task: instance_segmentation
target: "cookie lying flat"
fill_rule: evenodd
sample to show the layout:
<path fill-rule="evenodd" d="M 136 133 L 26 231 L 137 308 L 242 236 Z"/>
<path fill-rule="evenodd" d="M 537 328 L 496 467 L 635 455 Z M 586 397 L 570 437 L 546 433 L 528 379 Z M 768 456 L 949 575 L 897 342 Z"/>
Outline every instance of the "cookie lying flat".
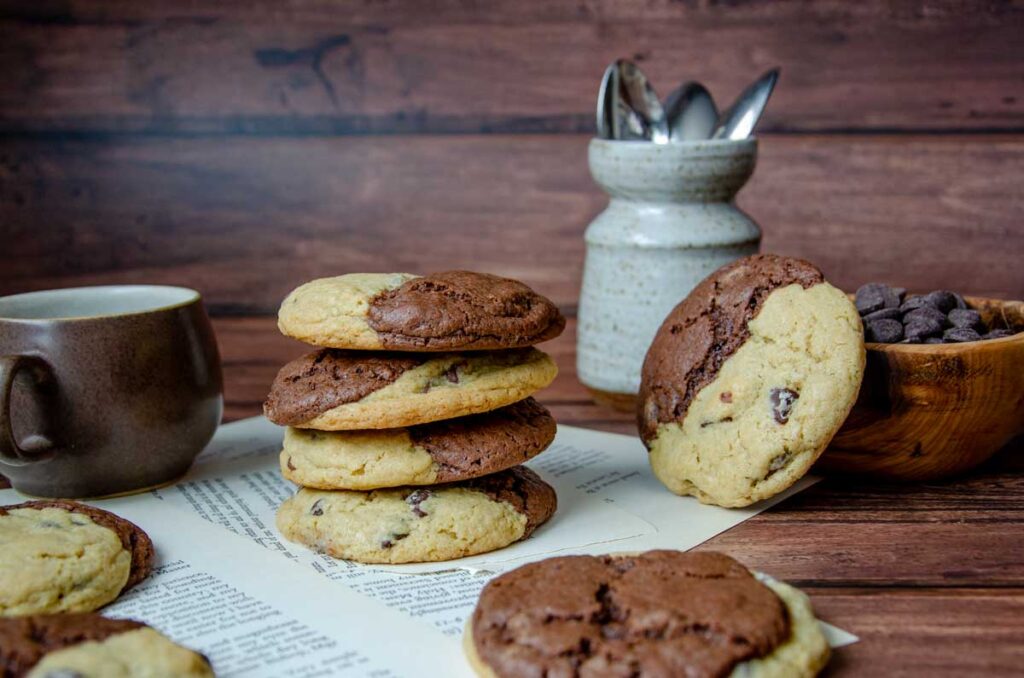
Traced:
<path fill-rule="evenodd" d="M 158 632 L 139 622 L 104 618 L 97 614 L 59 614 L 0 619 L 0 676 L 16 678 L 112 678 L 212 678 L 214 674 L 208 662 L 202 655 L 177 645 Z"/>
<path fill-rule="evenodd" d="M 530 469 L 520 466 L 472 480 L 427 488 L 403 488 L 365 492 L 301 490 L 281 506 L 277 515 L 277 527 L 286 538 L 334 557 L 366 563 L 402 563 L 444 561 L 496 550 L 526 538 L 556 511 L 557 501 L 554 490 Z"/>
<path fill-rule="evenodd" d="M 330 432 L 290 428 L 286 429 L 280 460 L 283 475 L 300 486 L 319 489 L 367 490 L 408 485 L 429 485 L 471 479 L 518 465 L 537 455 L 549 446 L 555 436 L 556 424 L 548 411 L 530 397 L 512 405 L 490 412 L 398 429 Z"/>
<path fill-rule="evenodd" d="M 0 617 L 43 613 L 92 611 L 113 601 L 120 593 L 148 576 L 152 565 L 153 547 L 149 538 L 139 527 L 111 513 L 75 502 L 60 500 L 39 500 L 0 508 L 0 603 Z"/>
<path fill-rule="evenodd" d="M 805 261 L 771 255 L 755 255 L 722 267 L 698 285 L 685 300 L 669 313 L 650 347 L 643 366 L 638 403 L 638 425 L 655 474 L 673 493 L 694 495 L 702 502 L 726 506 L 745 506 L 779 493 L 804 475 L 839 429 L 857 397 L 865 365 L 865 350 L 860 320 L 855 307 L 845 294 L 825 282 L 820 270 Z"/>
<path fill-rule="evenodd" d="M 565 327 L 565 319 L 553 303 L 521 282 L 492 275 L 465 271 L 449 271 L 421 277 L 405 274 L 352 274 L 310 281 L 288 294 L 279 311 L 279 328 L 283 334 L 317 346 L 364 350 L 436 351 L 505 349 L 529 346 L 558 336 Z"/>
<path fill-rule="evenodd" d="M 263 410 L 267 418 L 280 425 L 331 431 L 365 429 L 398 428 L 489 411 L 522 400 L 550 383 L 557 374 L 557 368 L 549 356 L 533 348 L 506 351 L 451 354 L 373 353 L 326 349 L 309 354 L 284 366 L 275 379 Z"/>
<path fill-rule="evenodd" d="M 652 551 L 630 556 L 565 556 L 528 564 L 491 580 L 484 588 L 464 636 L 464 649 L 477 675 L 488 677 L 553 676 L 657 676 L 791 678 L 815 676 L 827 662 L 830 651 L 805 594 L 774 579 L 761 583 L 739 563 L 723 554 Z"/>

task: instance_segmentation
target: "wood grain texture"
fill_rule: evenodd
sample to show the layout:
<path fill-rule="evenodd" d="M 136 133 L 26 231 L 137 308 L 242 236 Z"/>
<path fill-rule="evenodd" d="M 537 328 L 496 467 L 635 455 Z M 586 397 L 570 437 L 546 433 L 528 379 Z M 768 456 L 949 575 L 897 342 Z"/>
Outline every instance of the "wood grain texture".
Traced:
<path fill-rule="evenodd" d="M 831 590 L 814 590 L 810 592 L 816 612 L 827 620 L 858 635 L 861 642 L 836 650 L 823 676 L 900 676 L 913 677 L 960 676 L 1018 676 L 1024 657 L 1024 645 L 1019 641 L 1024 633 L 1024 589 L 864 590 L 851 588 Z"/>
<path fill-rule="evenodd" d="M 664 95 L 685 79 L 702 79 L 724 106 L 758 74 L 778 64 L 784 77 L 764 120 L 762 130 L 1021 130 L 1024 126 L 1024 52 L 1019 48 L 1024 15 L 1014 3 L 975 1 L 947 2 L 698 2 L 585 0 L 561 3 L 325 0 L 201 3 L 179 0 L 169 2 L 5 0 L 0 6 L 0 131 L 188 134 L 348 134 L 406 132 L 480 133 L 497 131 L 576 132 L 593 130 L 593 104 L 604 65 L 621 56 L 638 59 Z"/>
<path fill-rule="evenodd" d="M 607 200 L 590 179 L 586 166 L 587 136 L 490 135 L 281 139 L 276 138 L 69 140 L 0 140 L 0 236 L 5 244 L 5 260 L 0 272 L 0 294 L 69 285 L 138 281 L 191 285 L 203 292 L 214 314 L 270 314 L 291 288 L 311 278 L 354 271 L 431 271 L 462 267 L 521 278 L 569 310 L 576 304 L 583 258 L 583 230 Z M 763 250 L 807 257 L 820 266 L 834 283 L 849 290 L 874 279 L 922 290 L 948 288 L 990 297 L 1024 298 L 1024 270 L 1018 265 L 1024 248 L 1024 195 L 1017 186 L 1024 161 L 1024 137 L 769 136 L 762 140 L 758 170 L 738 201 L 764 228 Z"/>

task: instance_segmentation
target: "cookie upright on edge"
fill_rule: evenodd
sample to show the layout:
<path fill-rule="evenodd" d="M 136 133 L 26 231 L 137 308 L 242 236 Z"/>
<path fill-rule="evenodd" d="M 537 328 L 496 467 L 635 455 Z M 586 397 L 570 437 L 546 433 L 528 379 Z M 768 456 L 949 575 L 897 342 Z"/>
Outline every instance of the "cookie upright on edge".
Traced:
<path fill-rule="evenodd" d="M 108 619 L 98 614 L 78 614 L 40 615 L 0 619 L 0 676 L 15 678 L 125 678 L 137 676 L 163 676 L 179 678 L 213 678 L 214 674 L 206 658 L 195 652 L 177 645 L 158 632 L 142 623 L 130 620 Z"/>
<path fill-rule="evenodd" d="M 277 528 L 288 539 L 334 557 L 366 563 L 402 563 L 443 561 L 493 551 L 525 538 L 552 516 L 558 506 L 554 489 L 529 468 L 518 466 L 494 474 L 458 483 L 422 488 L 406 488 L 368 491 L 324 491 L 301 489 L 278 509 Z"/>
<path fill-rule="evenodd" d="M 89 612 L 112 602 L 125 590 L 135 585 L 150 573 L 154 553 L 151 540 L 138 526 L 109 512 L 72 501 L 58 500 L 41 500 L 0 507 L 0 609 L 0 617 L 61 612 Z"/>
<path fill-rule="evenodd" d="M 455 354 L 428 354 L 350 351 L 327 349 L 308 354 L 284 366 L 276 377 L 264 407 L 267 418 L 280 425 L 329 431 L 404 427 L 489 411 L 521 400 L 549 384 L 557 374 L 557 368 L 549 356 L 534 348 Z"/>
<path fill-rule="evenodd" d="M 402 273 L 382 274 L 359 273 L 315 280 L 296 288 L 283 302 L 279 312 L 279 328 L 283 334 L 317 346 L 361 350 L 439 351 L 492 350 L 525 347 L 555 338 L 564 330 L 565 319 L 552 302 L 519 281 L 483 273 L 464 271 L 448 271 L 420 277 Z"/>
<path fill-rule="evenodd" d="M 721 553 L 705 552 L 652 551 L 636 555 L 556 557 L 519 567 L 490 581 L 484 588 L 464 635 L 464 650 L 477 675 L 488 678 L 510 678 L 522 676 L 727 676 L 804 678 L 816 675 L 829 659 L 829 648 L 805 595 L 785 584 L 771 580 L 761 583 L 739 563 Z"/>
<path fill-rule="evenodd" d="M 650 451 L 650 462 L 657 477 L 675 494 L 692 494 L 704 502 L 731 507 L 745 506 L 783 491 L 806 473 L 843 423 L 857 397 L 865 365 L 865 350 L 860 317 L 846 294 L 828 284 L 819 269 L 802 260 L 767 254 L 751 256 L 724 266 L 699 284 L 667 317 L 652 342 L 643 365 L 637 415 L 641 437 Z"/>
<path fill-rule="evenodd" d="M 553 441 L 556 431 L 555 421 L 548 411 L 531 397 L 495 411 L 405 428 L 378 430 L 328 432 L 287 427 L 280 459 L 283 476 L 301 486 L 318 489 L 368 490 L 407 485 L 431 485 L 470 479 L 503 470 L 522 463 L 542 452 Z"/>

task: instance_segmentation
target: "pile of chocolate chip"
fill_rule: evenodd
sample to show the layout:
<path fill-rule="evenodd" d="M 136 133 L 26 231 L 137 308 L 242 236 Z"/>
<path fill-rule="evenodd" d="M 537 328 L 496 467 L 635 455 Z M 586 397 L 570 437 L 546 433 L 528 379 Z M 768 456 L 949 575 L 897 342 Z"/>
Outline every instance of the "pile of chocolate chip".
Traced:
<path fill-rule="evenodd" d="M 1015 333 L 1010 330 L 988 328 L 978 311 L 970 308 L 960 294 L 943 290 L 934 291 L 927 294 L 907 297 L 905 289 L 878 283 L 868 283 L 857 289 L 855 297 L 855 305 L 864 321 L 865 341 L 884 343 L 916 343 L 933 344 L 966 342 L 1007 337 Z"/>

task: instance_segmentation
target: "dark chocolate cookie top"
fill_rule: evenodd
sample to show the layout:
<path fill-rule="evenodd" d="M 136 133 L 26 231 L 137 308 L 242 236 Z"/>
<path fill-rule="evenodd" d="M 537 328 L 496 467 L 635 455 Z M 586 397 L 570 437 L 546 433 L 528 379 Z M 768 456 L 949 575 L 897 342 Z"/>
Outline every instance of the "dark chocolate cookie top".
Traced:
<path fill-rule="evenodd" d="M 527 518 L 527 526 L 522 538 L 526 538 L 538 527 L 547 521 L 557 510 L 557 497 L 553 488 L 544 481 L 532 470 L 524 466 L 516 466 L 504 471 L 459 483 L 458 486 L 483 492 L 496 501 L 507 502 Z"/>
<path fill-rule="evenodd" d="M 107 511 L 70 500 L 36 500 L 19 504 L 0 507 L 0 517 L 16 509 L 30 509 L 41 510 L 47 508 L 56 508 L 87 516 L 96 524 L 112 531 L 117 535 L 124 549 L 131 554 L 131 565 L 128 579 L 123 590 L 127 590 L 143 580 L 151 573 L 154 556 L 154 549 L 151 539 L 140 527 L 127 520 Z"/>
<path fill-rule="evenodd" d="M 565 319 L 551 301 L 519 281 L 488 274 L 465 271 L 448 271 L 411 279 L 395 289 L 380 293 L 369 302 L 368 323 L 379 336 L 386 349 L 413 351 L 481 350 L 525 347 L 554 338 L 564 330 Z"/>
<path fill-rule="evenodd" d="M 477 477 L 520 464 L 542 452 L 554 439 L 557 425 L 549 412 L 531 397 L 512 405 L 490 412 L 410 427 L 409 434 L 415 444 L 425 449 L 439 466 L 436 482 L 440 483 Z"/>
<path fill-rule="evenodd" d="M 19 678 L 25 675 L 47 654 L 81 643 L 91 641 L 101 641 L 118 634 L 144 627 L 142 623 L 130 620 L 109 619 L 94 613 L 70 613 L 50 615 L 34 615 L 18 617 L 0 617 L 0 675 L 4 678 Z"/>
<path fill-rule="evenodd" d="M 778 596 L 731 557 L 711 552 L 650 551 L 636 556 L 565 556 L 528 564 L 491 580 L 484 588 L 472 618 L 472 640 L 480 660 L 499 677 L 555 675 L 660 676 L 727 677 L 738 663 L 767 655 L 790 636 L 788 611 Z"/>
<path fill-rule="evenodd" d="M 647 353 L 642 369 L 637 416 L 641 438 L 648 443 L 656 436 L 658 424 L 674 421 L 682 422 L 692 400 L 701 389 L 715 379 L 724 361 L 738 350 L 750 335 L 748 324 L 758 313 L 768 295 L 776 289 L 795 283 L 807 288 L 825 281 L 821 271 L 805 260 L 761 253 L 738 260 L 720 268 L 695 287 L 687 297 L 670 312 L 658 331 Z"/>
<path fill-rule="evenodd" d="M 397 380 L 403 373 L 426 362 L 430 357 L 412 354 L 321 349 L 303 356 L 286 364 L 279 372 L 273 383 L 270 393 L 264 404 L 264 412 L 267 418 L 279 425 L 299 425 L 312 419 L 324 412 L 344 404 L 357 401 Z"/>

